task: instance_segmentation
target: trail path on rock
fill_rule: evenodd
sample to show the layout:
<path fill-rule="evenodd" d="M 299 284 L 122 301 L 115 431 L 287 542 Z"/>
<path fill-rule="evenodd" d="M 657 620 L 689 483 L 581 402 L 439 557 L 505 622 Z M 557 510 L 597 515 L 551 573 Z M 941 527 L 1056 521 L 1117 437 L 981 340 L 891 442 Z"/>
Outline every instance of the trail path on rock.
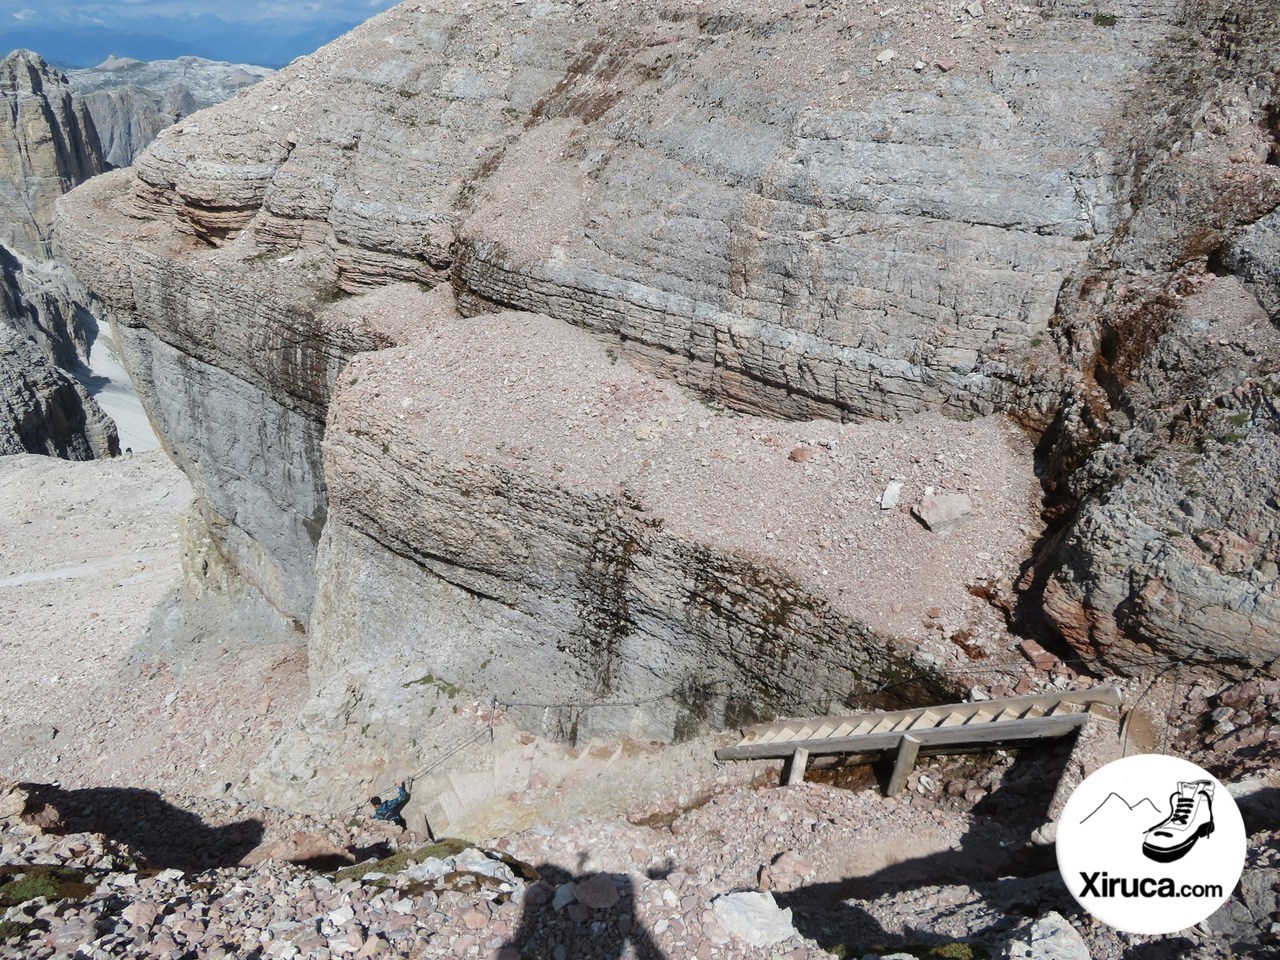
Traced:
<path fill-rule="evenodd" d="M 189 505 L 190 493 L 185 479 L 163 456 L 151 455 L 75 464 L 34 455 L 0 458 L 0 644 L 5 660 L 0 727 L 37 723 L 62 731 L 91 698 L 98 681 L 121 658 L 147 621 L 150 611 L 179 578 L 175 517 Z M 4 763 L 22 762 L 23 754 L 5 751 Z M 48 749 L 61 750 L 61 741 Z"/>
<path fill-rule="evenodd" d="M 241 624 L 220 622 L 216 612 L 177 617 L 169 600 L 181 583 L 179 520 L 190 506 L 191 489 L 183 474 L 160 453 L 80 463 L 35 456 L 0 457 L 0 653 L 6 666 L 0 681 L 0 775 L 78 785 L 125 784 L 203 794 L 217 784 L 240 783 L 300 699 L 305 686 L 305 651 L 295 643 L 266 642 Z M 176 621 L 197 640 L 176 645 L 163 628 Z"/>
<path fill-rule="evenodd" d="M 165 547 L 124 552 L 92 561 L 83 561 L 75 565 L 45 570 L 28 572 L 0 579 L 0 588 L 60 580 L 76 579 L 93 576 L 130 564 L 144 565 L 172 559 L 173 549 Z"/>

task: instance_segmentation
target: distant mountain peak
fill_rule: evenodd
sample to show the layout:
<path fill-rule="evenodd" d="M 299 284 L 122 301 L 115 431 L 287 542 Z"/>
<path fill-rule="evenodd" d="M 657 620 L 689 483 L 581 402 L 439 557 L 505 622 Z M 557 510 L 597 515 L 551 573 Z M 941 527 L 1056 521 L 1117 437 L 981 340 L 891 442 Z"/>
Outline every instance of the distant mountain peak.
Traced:
<path fill-rule="evenodd" d="M 1140 812 L 1144 817 L 1149 813 L 1158 816 L 1160 811 L 1151 799 L 1144 797 L 1132 804 L 1119 794 L 1113 791 L 1089 814 L 1080 821 L 1082 824 L 1088 821 L 1105 810 L 1107 817 L 1118 815 L 1126 817 Z"/>
<path fill-rule="evenodd" d="M 142 66 L 144 62 L 137 59 L 126 57 L 119 57 L 112 54 L 93 69 L 107 71 L 119 71 Z"/>

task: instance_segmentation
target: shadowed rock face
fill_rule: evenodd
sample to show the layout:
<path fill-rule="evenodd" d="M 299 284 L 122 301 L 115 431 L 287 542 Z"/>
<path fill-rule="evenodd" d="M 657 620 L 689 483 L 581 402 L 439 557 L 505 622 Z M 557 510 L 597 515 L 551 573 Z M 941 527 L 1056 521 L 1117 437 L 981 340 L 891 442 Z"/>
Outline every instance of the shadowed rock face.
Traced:
<path fill-rule="evenodd" d="M 16 51 L 0 61 L 0 338 L 0 451 L 42 453 L 74 459 L 86 459 L 119 451 L 115 426 L 69 372 L 85 358 L 92 320 L 82 307 L 88 296 L 64 266 L 39 262 L 50 257 L 54 201 L 66 191 L 105 169 L 96 134 L 79 95 L 69 86 L 64 75 L 28 51 Z"/>
<path fill-rule="evenodd" d="M 609 346 L 585 353 L 601 366 L 623 360 L 773 422 L 790 418 L 905 421 L 941 412 L 959 419 L 995 414 L 1041 429 L 1059 416 L 1058 482 L 1078 524 L 1039 559 L 1052 621 L 1090 654 L 1088 632 L 1072 634 L 1072 609 L 1116 622 L 1115 645 L 1148 641 L 1116 615 L 1133 557 L 1086 535 L 1091 501 L 1105 513 L 1122 473 L 1097 444 L 1100 408 L 1125 412 L 1204 319 L 1171 309 L 1140 329 L 1116 321 L 1129 298 L 1151 301 L 1280 202 L 1270 153 L 1273 93 L 1254 82 L 1256 62 L 1203 51 L 1227 84 L 1179 76 L 1192 6 L 1169 0 L 1117 2 L 1112 23 L 1083 2 L 1030 11 L 993 0 L 979 19 L 748 3 L 658 7 L 633 16 L 598 4 L 403 4 L 221 106 L 166 130 L 129 171 L 96 179 L 60 204 L 59 240 L 83 281 L 114 311 L 133 376 L 198 491 L 213 533 L 245 577 L 317 638 L 317 684 L 351 671 L 354 702 L 383 702 L 367 673 L 383 642 L 410 668 L 490 694 L 514 677 L 488 678 L 467 653 L 475 641 L 556 650 L 564 682 L 547 697 L 599 698 L 610 632 L 645 621 L 614 696 L 625 698 L 729 665 L 741 679 L 779 674 L 734 650 L 734 632 L 786 652 L 796 640 L 764 623 L 771 590 L 793 576 L 806 635 L 844 636 L 849 646 L 821 692 L 843 696 L 851 671 L 879 681 L 902 673 L 886 660 L 871 587 L 843 596 L 796 557 L 760 564 L 707 529 L 645 527 L 666 518 L 643 499 L 634 510 L 620 488 L 591 500 L 588 478 L 549 477 L 482 446 L 445 457 L 411 411 L 442 399 L 410 374 L 462 354 L 414 349 L 435 326 L 471 316 L 481 357 L 493 331 L 531 329 L 507 309 L 582 328 Z M 1163 614 L 1151 620 L 1169 652 L 1238 641 L 1240 627 Z M 699 591 L 683 581 L 726 563 L 732 576 L 711 591 L 727 612 L 720 651 L 714 626 L 673 622 Z M 1001 482 L 1010 515 L 1034 502 L 1035 473 L 1028 457 Z M 541 464 L 609 453 L 573 438 L 524 450 Z M 1179 140 L 1204 128 L 1207 165 L 1168 177 Z M 539 378 L 520 414 L 541 432 L 558 384 Z M 708 437 L 703 457 L 726 486 L 741 469 Z M 1169 589 L 1201 609 L 1201 583 L 1194 571 L 1174 575 Z M 857 562 L 890 583 L 913 578 L 874 552 Z M 676 718 L 636 715 L 639 728 L 670 735 Z M 938 589 L 963 593 L 968 571 L 955 564 Z M 803 497 L 771 499 L 783 528 Z M 1275 3 L 1230 4 L 1262 24 Z M 389 622 L 397 610 L 427 625 L 418 636 Z M 1252 298 L 1265 266 L 1230 289 Z M 1178 480 L 1152 501 L 1164 512 L 1183 487 Z M 830 528 L 853 536 L 855 520 L 832 511 Z M 1254 529 L 1266 544 L 1275 520 L 1259 512 Z M 1235 644 L 1246 659 L 1266 658 L 1266 645 Z M 1116 264 L 1145 278 L 1123 290 Z M 791 689 L 756 696 L 757 707 L 780 701 Z M 375 598 L 351 589 L 357 581 L 381 585 Z M 486 509 L 504 520 L 472 529 Z M 787 684 L 823 683 L 799 671 Z M 484 427 L 482 403 L 466 422 Z M 358 391 L 385 376 L 380 394 Z"/>
<path fill-rule="evenodd" d="M 0 242 L 14 251 L 49 258 L 54 203 L 67 190 L 106 169 L 98 139 L 82 98 L 71 87 L 64 74 L 31 52 L 19 50 L 0 60 L 0 118 L 0 193 Z"/>
<path fill-rule="evenodd" d="M 36 453 L 80 460 L 119 453 L 117 427 L 71 373 L 88 353 L 85 339 L 94 323 L 81 306 L 88 296 L 66 267 L 55 262 L 39 263 L 14 255 L 0 245 L 0 453 Z"/>
<path fill-rule="evenodd" d="M 21 453 L 36 453 L 76 460 L 85 460 L 119 453 L 119 444 L 115 426 L 79 384 L 52 364 L 26 336 L 15 331 L 0 318 L 0 456 Z"/>

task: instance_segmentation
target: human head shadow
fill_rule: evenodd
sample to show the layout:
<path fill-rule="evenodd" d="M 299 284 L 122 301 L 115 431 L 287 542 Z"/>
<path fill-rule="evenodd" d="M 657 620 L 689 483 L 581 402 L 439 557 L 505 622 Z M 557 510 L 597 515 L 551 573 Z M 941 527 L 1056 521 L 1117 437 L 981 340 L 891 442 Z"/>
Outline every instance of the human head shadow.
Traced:
<path fill-rule="evenodd" d="M 972 820 L 958 847 L 924 857 L 906 859 L 889 864 L 869 876 L 844 881 L 844 896 L 863 899 L 929 884 L 986 882 L 1010 875 L 1028 876 L 1054 869 L 1053 847 L 1030 845 L 1031 833 L 1049 819 L 1049 808 L 1053 798 L 1053 787 L 1064 772 L 1074 741 L 1070 736 L 1038 743 L 1029 743 L 1017 749 L 1012 763 L 995 786 L 969 810 Z M 888 758 L 878 773 L 887 784 L 892 763 Z"/>
<path fill-rule="evenodd" d="M 868 875 L 825 883 L 812 884 L 774 894 L 778 904 L 791 910 L 798 931 L 830 950 L 842 946 L 853 955 L 853 947 L 924 948 L 942 945 L 956 940 L 923 927 L 905 927 L 900 932 L 888 932 L 860 902 L 937 885 L 960 885 L 973 889 L 976 901 L 997 911 L 1008 923 L 995 922 L 975 934 L 995 938 L 1002 928 L 1049 908 L 1068 913 L 1076 906 L 1057 875 L 1053 847 L 1030 844 L 1031 833 L 1047 820 L 1053 789 L 1070 753 L 1071 737 L 1059 741 L 1022 747 L 1015 756 L 1014 762 L 991 792 L 972 807 L 972 822 L 957 847 L 892 862 Z"/>
<path fill-rule="evenodd" d="M 637 960 L 668 960 L 647 929 L 643 927 L 637 916 L 636 901 L 638 894 L 630 877 L 624 874 L 608 874 L 619 894 L 618 904 L 606 910 L 592 910 L 576 903 L 565 905 L 558 911 L 553 904 L 555 893 L 564 883 L 579 883 L 591 879 L 593 873 L 575 875 L 554 865 L 542 864 L 535 868 L 542 879 L 526 887 L 520 924 L 499 953 L 499 957 L 529 960 L 556 960 L 555 948 L 561 946 L 566 957 L 591 956 L 600 960 L 618 960 L 625 955 L 628 942 Z"/>
<path fill-rule="evenodd" d="M 900 949 L 939 947 L 958 938 L 941 935 L 925 926 L 905 926 L 899 931 L 886 931 L 863 903 L 926 886 L 955 884 L 972 889 L 975 919 L 989 913 L 991 921 L 979 924 L 963 939 L 995 945 L 1016 923 L 1052 910 L 1071 918 L 1081 911 L 1060 879 L 1052 846 L 1035 847 L 1019 842 L 1016 829 L 1001 843 L 1001 826 L 1036 824 L 1047 812 L 1049 789 L 1042 801 L 1035 798 L 1035 779 L 1044 766 L 1031 760 L 1020 774 L 1017 762 L 1006 775 L 1000 787 L 973 808 L 978 818 L 956 849 L 891 864 L 867 877 L 803 886 L 788 892 L 774 892 L 778 904 L 791 909 L 796 929 L 830 951 L 843 945 L 850 955 L 875 948 Z M 1237 801 L 1249 834 L 1280 821 L 1280 790 L 1266 787 Z M 1128 948 L 1122 960 L 1171 960 L 1194 955 L 1197 948 L 1190 939 L 1176 937 Z M 1274 945 L 1258 943 L 1251 935 L 1223 931 L 1217 935 L 1230 942 L 1234 955 L 1248 958 L 1274 956 Z M 957 914 L 964 908 L 952 904 L 947 910 Z M 1023 780 L 1029 784 L 1025 792 L 1016 789 Z"/>
<path fill-rule="evenodd" d="M 98 833 L 126 846 L 140 861 L 139 865 L 159 869 L 175 868 L 190 872 L 237 865 L 245 856 L 262 842 L 265 827 L 260 820 L 246 819 L 221 827 L 208 825 L 198 816 L 171 804 L 154 791 L 137 788 L 98 787 L 69 790 L 49 785 L 26 784 L 26 788 L 37 803 L 51 805 L 58 813 L 60 823 L 49 830 L 56 834 Z"/>

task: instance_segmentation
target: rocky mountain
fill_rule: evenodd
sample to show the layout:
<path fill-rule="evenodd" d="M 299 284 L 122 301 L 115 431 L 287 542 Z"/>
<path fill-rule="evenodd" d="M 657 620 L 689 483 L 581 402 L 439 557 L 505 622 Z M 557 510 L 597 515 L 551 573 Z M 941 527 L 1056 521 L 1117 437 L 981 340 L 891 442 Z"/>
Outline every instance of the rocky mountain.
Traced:
<path fill-rule="evenodd" d="M 223 101 L 272 73 L 270 69 L 251 65 L 226 63 L 188 56 L 170 60 L 143 61 L 112 56 L 95 67 L 68 71 L 68 80 L 82 95 L 99 135 L 106 161 L 113 167 L 127 167 L 161 130 L 196 111 Z"/>
<path fill-rule="evenodd" d="M 28 452 L 79 460 L 119 453 L 117 427 L 70 372 L 82 366 L 88 351 L 86 337 L 97 323 L 82 305 L 89 297 L 66 266 L 53 262 L 38 262 L 13 254 L 0 246 L 0 455 Z"/>
<path fill-rule="evenodd" d="M 29 51 L 16 51 L 0 62 L 0 99 L 5 104 L 0 123 L 0 376 L 0 453 L 34 452 L 79 459 L 119 452 L 116 427 L 71 373 L 85 361 L 96 321 L 85 307 L 88 295 L 66 267 L 50 260 L 53 202 L 71 187 L 106 169 L 95 130 L 83 101 L 60 72 Z"/>
<path fill-rule="evenodd" d="M 1276 661 L 1277 559 L 1274 267 L 1280 4 L 1118 0 L 1104 16 L 1086 2 L 943 2 L 883 9 L 845 2 L 664 4 L 633 13 L 602 2 L 471 5 L 410 0 L 226 103 L 168 129 L 128 170 L 94 179 L 58 205 L 58 239 L 81 280 L 110 308 L 144 400 L 195 487 L 205 530 L 234 576 L 309 633 L 313 703 L 296 729 L 285 730 L 264 776 L 293 803 L 345 782 L 333 758 L 377 750 L 413 763 L 439 745 L 459 694 L 507 705 L 527 726 L 567 737 L 626 733 L 667 738 L 788 708 L 913 699 L 1000 680 L 1019 631 L 1034 631 L 1082 670 L 1252 672 Z M 922 527 L 943 496 L 950 533 Z"/>
<path fill-rule="evenodd" d="M 86 375 L 91 345 L 99 330 L 88 295 L 66 268 L 53 258 L 51 236 L 54 200 L 73 186 L 113 166 L 127 165 L 139 149 L 174 120 L 227 97 L 271 71 L 189 58 L 149 64 L 112 57 L 95 69 L 75 71 L 74 81 L 30 51 L 16 51 L 0 62 L 0 94 L 7 106 L 0 127 L 0 280 L 0 323 L 6 324 L 3 388 L 5 451 L 44 452 L 77 458 L 117 451 L 116 429 L 75 375 Z M 128 400 L 127 386 L 117 390 Z"/>
<path fill-rule="evenodd" d="M 107 169 L 96 132 L 82 98 L 68 82 L 64 74 L 30 51 L 18 50 L 0 60 L 0 100 L 6 120 L 0 128 L 0 243 L 16 252 L 47 259 L 52 252 L 50 243 L 54 201 L 72 187 Z"/>

